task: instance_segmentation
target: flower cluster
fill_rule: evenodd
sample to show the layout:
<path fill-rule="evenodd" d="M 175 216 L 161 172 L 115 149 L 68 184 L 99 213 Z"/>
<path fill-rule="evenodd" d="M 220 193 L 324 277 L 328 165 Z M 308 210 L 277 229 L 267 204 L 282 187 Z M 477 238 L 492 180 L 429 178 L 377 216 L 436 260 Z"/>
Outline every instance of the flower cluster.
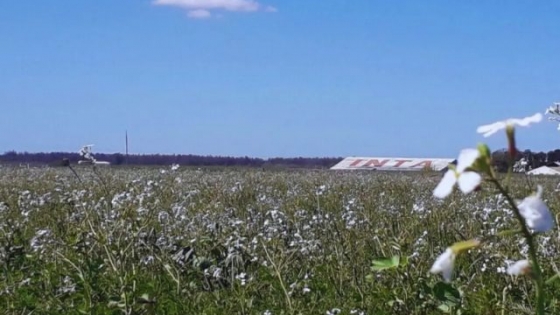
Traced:
<path fill-rule="evenodd" d="M 491 182 L 497 185 L 504 192 L 493 169 L 490 151 L 486 145 L 481 145 L 476 149 L 470 148 L 462 150 L 459 155 L 456 165 L 450 165 L 448 170 L 433 191 L 435 197 L 441 199 L 445 198 L 451 194 L 456 184 L 465 195 L 479 189 L 484 175 Z M 543 188 L 539 185 L 536 194 L 527 197 L 512 206 L 522 219 L 520 219 L 523 224 L 534 233 L 544 233 L 554 228 L 555 224 L 554 218 L 549 209 L 542 199 Z M 441 274 L 446 282 L 451 282 L 455 259 L 462 252 L 478 246 L 482 243 L 478 240 L 457 243 L 447 248 L 435 261 L 430 269 L 430 273 Z M 515 147 L 514 129 L 516 125 L 525 127 L 542 120 L 542 114 L 537 113 L 531 116 L 520 119 L 509 119 L 478 127 L 477 132 L 487 137 L 501 130 L 506 130 L 512 159 L 517 151 Z M 507 273 L 511 275 L 520 275 L 529 273 L 531 266 L 531 261 L 525 259 L 516 262 L 508 268 Z M 549 108 L 546 113 L 553 113 L 560 116 L 560 103 L 554 108 Z"/>

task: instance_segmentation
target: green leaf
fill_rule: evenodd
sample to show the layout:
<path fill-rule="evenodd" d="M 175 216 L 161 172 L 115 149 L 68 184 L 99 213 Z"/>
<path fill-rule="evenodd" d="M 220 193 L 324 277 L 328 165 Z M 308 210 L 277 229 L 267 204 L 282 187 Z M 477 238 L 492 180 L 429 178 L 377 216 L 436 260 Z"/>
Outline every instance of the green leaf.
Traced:
<path fill-rule="evenodd" d="M 548 279 L 547 281 L 546 279 L 546 283 L 547 285 L 552 283 L 553 282 L 558 279 L 560 279 L 560 273 L 558 273 Z"/>
<path fill-rule="evenodd" d="M 433 288 L 429 286 L 429 285 L 422 281 L 420 283 L 420 295 L 423 296 L 421 297 L 430 295 L 429 296 L 433 295 Z"/>
<path fill-rule="evenodd" d="M 498 233 L 496 234 L 499 236 L 505 236 L 503 237 L 511 236 L 522 233 L 522 230 L 518 229 L 515 229 L 511 230 L 507 230 L 501 231 Z"/>
<path fill-rule="evenodd" d="M 400 258 L 399 256 L 394 256 L 391 258 L 385 258 L 377 260 L 373 260 L 372 263 L 371 270 L 374 271 L 378 271 L 395 268 L 399 266 Z"/>
<path fill-rule="evenodd" d="M 459 291 L 450 284 L 443 282 L 439 282 L 433 287 L 434 296 L 439 300 L 450 306 L 460 305 L 461 300 L 461 295 Z"/>
<path fill-rule="evenodd" d="M 477 148 L 479 152 L 481 157 L 490 157 L 492 156 L 490 148 L 485 144 L 483 143 L 479 143 L 481 144 L 478 144 Z"/>
<path fill-rule="evenodd" d="M 392 300 L 388 302 L 388 305 L 391 307 L 393 307 L 395 304 L 404 305 L 404 301 L 401 300 L 397 298 L 394 300 Z"/>
<path fill-rule="evenodd" d="M 438 307 L 438 309 L 445 313 L 449 314 L 451 311 L 451 307 L 449 305 L 445 304 L 440 304 Z"/>
<path fill-rule="evenodd" d="M 490 148 L 485 144 L 480 144 L 479 143 L 478 148 L 480 155 L 478 159 L 474 162 L 472 168 L 478 171 L 483 173 L 490 174 L 492 173 L 492 160 L 491 162 L 492 157 Z"/>
<path fill-rule="evenodd" d="M 401 266 L 403 267 L 408 265 L 409 261 L 409 257 L 408 256 L 404 256 L 401 258 L 400 265 Z"/>

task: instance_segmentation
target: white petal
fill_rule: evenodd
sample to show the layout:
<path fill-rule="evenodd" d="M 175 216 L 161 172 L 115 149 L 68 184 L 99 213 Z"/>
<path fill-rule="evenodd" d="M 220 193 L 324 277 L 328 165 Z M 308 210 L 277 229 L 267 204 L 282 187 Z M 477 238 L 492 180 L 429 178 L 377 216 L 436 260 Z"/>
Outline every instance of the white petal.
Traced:
<path fill-rule="evenodd" d="M 460 153 L 457 162 L 457 172 L 462 173 L 465 169 L 469 167 L 479 158 L 480 154 L 479 150 L 477 149 L 467 148 L 469 149 L 463 149 Z"/>
<path fill-rule="evenodd" d="M 551 106 L 545 110 L 545 115 L 549 114 L 553 114 L 557 115 L 560 114 L 560 105 L 555 105 L 557 106 Z"/>
<path fill-rule="evenodd" d="M 441 272 L 446 282 L 450 282 L 453 270 L 454 265 L 455 255 L 451 248 L 447 248 L 445 252 L 440 255 L 436 260 L 430 270 L 430 272 L 436 274 Z"/>
<path fill-rule="evenodd" d="M 438 198 L 442 199 L 448 196 L 452 191 L 455 184 L 457 180 L 457 178 L 454 170 L 448 170 L 445 174 L 440 182 L 434 190 L 433 195 Z"/>
<path fill-rule="evenodd" d="M 542 198 L 543 190 L 542 185 L 537 185 L 537 190 L 536 197 L 540 199 Z"/>
<path fill-rule="evenodd" d="M 501 121 L 490 124 L 481 126 L 477 128 L 477 133 L 482 133 L 484 137 L 488 137 L 502 129 L 505 129 L 507 125 L 506 124 L 505 122 Z"/>
<path fill-rule="evenodd" d="M 527 126 L 531 124 L 532 123 L 537 123 L 541 121 L 543 117 L 541 113 L 536 113 L 534 115 L 520 119 L 513 119 L 509 120 L 509 123 L 514 124 L 521 126 Z"/>
<path fill-rule="evenodd" d="M 527 273 L 529 269 L 530 265 L 529 261 L 527 260 L 520 260 L 511 265 L 507 268 L 507 273 L 510 275 L 521 275 Z"/>
<path fill-rule="evenodd" d="M 478 173 L 469 171 L 463 173 L 459 176 L 458 183 L 459 187 L 464 194 L 469 193 L 471 192 L 479 186 L 482 178 L 481 177 Z"/>
<path fill-rule="evenodd" d="M 544 116 L 540 113 L 533 114 L 534 115 L 520 119 L 514 118 L 503 121 L 496 122 L 492 124 L 485 125 L 478 127 L 477 132 L 482 133 L 485 138 L 493 134 L 502 129 L 505 129 L 509 125 L 529 126 L 532 123 L 537 123 L 541 121 Z"/>
<path fill-rule="evenodd" d="M 522 200 L 518 205 L 521 214 L 525 219 L 528 227 L 532 229 L 536 232 L 545 232 L 551 229 L 555 226 L 555 222 L 554 218 L 552 214 L 545 203 L 541 200 L 542 194 L 542 188 L 539 184 L 536 195 L 529 196 Z"/>
<path fill-rule="evenodd" d="M 540 233 L 548 231 L 554 228 L 555 224 L 554 219 L 550 213 L 548 213 L 548 214 L 542 217 L 537 220 L 533 220 L 531 223 L 532 229 L 536 232 L 540 232 Z"/>

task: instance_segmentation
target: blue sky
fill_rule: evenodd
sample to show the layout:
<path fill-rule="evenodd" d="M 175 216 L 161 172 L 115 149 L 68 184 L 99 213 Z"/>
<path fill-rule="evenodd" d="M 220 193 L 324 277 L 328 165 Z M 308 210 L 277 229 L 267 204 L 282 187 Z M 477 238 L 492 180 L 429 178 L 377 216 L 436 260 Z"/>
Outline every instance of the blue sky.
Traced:
<path fill-rule="evenodd" d="M 182 153 L 265 157 L 286 156 L 359 156 L 455 157 L 461 148 L 471 147 L 484 140 L 494 149 L 505 147 L 505 135 L 483 138 L 475 132 L 478 125 L 512 117 L 524 117 L 544 110 L 560 99 L 560 1 L 402 1 L 200 0 L 77 1 L 71 0 L 30 1 L 0 1 L 0 151 L 76 151 L 84 144 L 95 143 L 94 152 L 123 152 L 124 134 L 128 129 L 131 153 Z M 518 131 L 520 149 L 546 150 L 560 148 L 560 133 L 553 122 L 546 121 Z"/>

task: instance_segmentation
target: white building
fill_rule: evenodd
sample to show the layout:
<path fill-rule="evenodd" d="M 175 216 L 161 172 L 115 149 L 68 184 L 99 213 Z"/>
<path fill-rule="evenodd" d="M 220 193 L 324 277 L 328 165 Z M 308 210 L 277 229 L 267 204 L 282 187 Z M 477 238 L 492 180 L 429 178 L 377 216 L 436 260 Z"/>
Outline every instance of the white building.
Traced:
<path fill-rule="evenodd" d="M 364 170 L 397 171 L 419 171 L 429 169 L 436 171 L 442 171 L 446 169 L 449 164 L 453 163 L 456 159 L 426 158 L 401 158 L 379 157 L 347 157 L 332 167 L 331 170 Z"/>
<path fill-rule="evenodd" d="M 560 175 L 560 166 L 542 166 L 537 168 L 536 168 L 527 172 L 527 174 L 532 175 Z"/>

